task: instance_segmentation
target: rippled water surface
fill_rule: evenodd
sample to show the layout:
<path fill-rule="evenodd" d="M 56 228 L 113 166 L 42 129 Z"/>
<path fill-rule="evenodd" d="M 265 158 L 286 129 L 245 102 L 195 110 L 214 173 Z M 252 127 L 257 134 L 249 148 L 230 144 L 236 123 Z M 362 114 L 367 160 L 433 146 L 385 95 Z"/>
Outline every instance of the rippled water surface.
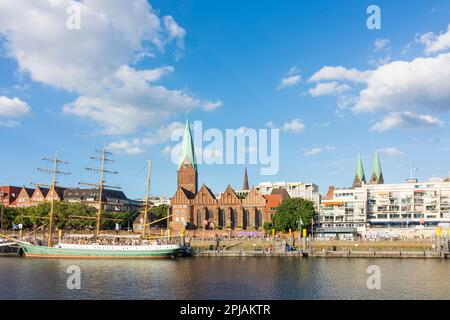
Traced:
<path fill-rule="evenodd" d="M 199 258 L 168 260 L 74 260 L 52 259 L 0 258 L 0 299 L 194 299 L 450 299 L 450 261 L 437 259 L 333 259 L 233 258 Z M 368 290 L 367 285 L 367 268 L 371 265 L 378 265 L 381 271 L 381 290 Z M 78 265 L 81 270 L 81 290 L 68 290 L 66 283 L 69 276 L 66 271 L 70 265 Z"/>

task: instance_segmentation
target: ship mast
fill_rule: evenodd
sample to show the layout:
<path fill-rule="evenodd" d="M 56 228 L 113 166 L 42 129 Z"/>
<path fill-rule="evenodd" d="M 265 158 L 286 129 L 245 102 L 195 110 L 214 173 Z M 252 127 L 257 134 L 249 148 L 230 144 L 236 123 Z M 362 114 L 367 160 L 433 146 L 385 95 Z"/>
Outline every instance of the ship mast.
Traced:
<path fill-rule="evenodd" d="M 105 185 L 105 174 L 116 174 L 119 172 L 111 171 L 106 169 L 106 164 L 107 162 L 111 163 L 115 161 L 107 158 L 107 156 L 113 155 L 103 146 L 101 150 L 95 150 L 100 156 L 91 156 L 90 159 L 100 161 L 100 168 L 96 168 L 86 167 L 86 170 L 98 173 L 100 174 L 100 178 L 98 183 L 91 183 L 81 182 L 78 184 L 84 185 L 93 186 L 99 189 L 98 201 L 98 205 L 96 225 L 96 236 L 98 237 L 100 233 L 100 225 L 103 207 L 103 192 L 105 188 L 120 189 L 120 187 L 114 186 L 109 186 Z"/>
<path fill-rule="evenodd" d="M 152 163 L 151 160 L 148 160 L 148 167 L 147 186 L 145 200 L 144 212 L 143 223 L 142 234 L 142 238 L 145 238 L 146 234 L 147 219 L 149 206 L 149 200 L 150 186 L 151 166 Z"/>
<path fill-rule="evenodd" d="M 58 164 L 68 164 L 68 162 L 58 159 L 57 154 L 52 158 L 42 158 L 42 160 L 52 163 L 52 169 L 38 168 L 38 171 L 50 174 L 52 174 L 52 178 L 51 183 L 49 186 L 49 195 L 51 196 L 50 206 L 49 219 L 49 225 L 48 246 L 52 248 L 53 242 L 53 232 L 54 212 L 54 208 L 56 191 L 56 187 L 57 181 L 56 182 L 57 175 L 69 175 L 69 172 L 63 172 L 58 170 Z M 42 186 L 48 186 L 44 184 L 34 184 L 39 187 Z"/>

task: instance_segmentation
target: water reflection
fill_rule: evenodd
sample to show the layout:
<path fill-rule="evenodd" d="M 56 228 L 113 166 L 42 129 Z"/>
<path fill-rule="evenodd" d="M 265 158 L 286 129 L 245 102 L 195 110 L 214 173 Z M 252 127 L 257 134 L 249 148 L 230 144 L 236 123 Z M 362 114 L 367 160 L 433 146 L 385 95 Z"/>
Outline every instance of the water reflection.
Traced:
<path fill-rule="evenodd" d="M 170 260 L 79 260 L 0 258 L 0 299 L 199 299 L 422 299 L 450 299 L 450 264 L 449 260 L 389 259 L 291 259 L 267 258 L 201 258 Z M 81 267 L 81 290 L 69 290 L 66 286 L 68 275 L 65 271 L 73 263 Z M 371 265 L 378 265 L 381 270 L 381 290 L 368 290 L 366 283 L 368 276 L 367 267 Z"/>

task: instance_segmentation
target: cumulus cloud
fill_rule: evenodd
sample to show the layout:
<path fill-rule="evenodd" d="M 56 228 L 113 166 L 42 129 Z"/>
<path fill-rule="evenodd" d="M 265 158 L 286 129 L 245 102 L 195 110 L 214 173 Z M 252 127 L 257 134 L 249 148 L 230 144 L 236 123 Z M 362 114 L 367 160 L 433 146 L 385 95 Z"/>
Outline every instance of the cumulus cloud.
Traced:
<path fill-rule="evenodd" d="M 122 138 L 116 141 L 111 142 L 108 146 L 108 150 L 109 149 L 120 154 L 135 155 L 141 154 L 145 152 L 146 147 L 163 144 L 169 142 L 173 134 L 177 131 L 182 132 L 184 129 L 184 125 L 180 122 L 173 122 L 165 126 L 163 126 L 152 132 L 149 132 L 141 136 L 130 139 Z M 171 150 L 166 150 L 167 146 L 163 149 L 163 153 L 170 152 Z"/>
<path fill-rule="evenodd" d="M 324 147 L 313 147 L 307 150 L 305 150 L 304 155 L 307 156 L 312 156 L 317 155 L 325 151 L 330 151 L 335 149 L 335 147 L 331 146 L 326 146 Z"/>
<path fill-rule="evenodd" d="M 436 57 L 421 58 L 417 58 L 411 61 L 395 61 L 381 66 L 372 72 L 370 76 L 366 81 L 367 87 L 360 92 L 358 100 L 354 107 L 354 112 L 361 112 L 386 110 L 390 111 L 399 110 L 422 110 L 426 108 L 433 111 L 448 111 L 450 108 L 450 52 Z"/>
<path fill-rule="evenodd" d="M 389 61 L 390 57 L 372 70 L 363 70 L 351 69 L 340 66 L 325 66 L 320 69 L 309 78 L 308 82 L 318 82 L 315 88 L 309 90 L 318 96 L 321 91 L 317 89 L 324 85 L 324 81 L 338 83 L 329 86 L 331 92 L 340 85 L 349 85 L 353 89 L 357 89 L 359 93 L 349 94 L 337 93 L 337 112 L 341 113 L 344 109 L 350 109 L 355 113 L 374 113 L 378 112 L 386 114 L 385 118 L 374 125 L 371 130 L 379 132 L 395 128 L 430 127 L 442 125 L 436 114 L 450 111 L 450 51 L 431 56 L 417 57 L 411 60 L 405 60 Z M 450 29 L 439 35 L 430 32 L 419 37 L 419 41 L 426 45 L 426 54 L 437 53 L 447 49 L 447 39 L 450 35 Z M 386 46 L 388 42 L 379 40 L 375 48 L 381 48 Z"/>
<path fill-rule="evenodd" d="M 380 121 L 376 123 L 372 126 L 371 131 L 376 131 L 381 132 L 397 128 L 426 128 L 440 126 L 443 124 L 442 121 L 437 118 L 430 115 L 421 115 L 416 113 L 410 112 L 394 112 L 389 114 Z"/>
<path fill-rule="evenodd" d="M 31 111 L 31 109 L 27 102 L 23 101 L 20 99 L 16 97 L 12 98 L 9 98 L 5 96 L 0 96 L 0 116 L 3 117 L 14 117 L 12 118 L 22 117 L 29 114 Z"/>
<path fill-rule="evenodd" d="M 283 125 L 283 131 L 290 133 L 296 134 L 300 133 L 304 130 L 305 126 L 305 124 L 299 119 L 293 119 L 292 121 L 288 122 Z"/>
<path fill-rule="evenodd" d="M 147 1 L 139 0 L 122 1 L 118 0 L 89 0 L 78 2 L 67 0 L 54 1 L 14 0 L 2 0 L 0 4 L 0 34 L 5 40 L 6 54 L 16 60 L 21 73 L 28 74 L 32 80 L 79 95 L 74 101 L 64 104 L 63 112 L 96 122 L 102 127 L 101 131 L 106 134 L 128 134 L 142 127 L 156 128 L 169 117 L 179 112 L 197 108 L 209 108 L 218 107 L 218 103 L 202 100 L 183 90 L 170 89 L 156 83 L 162 76 L 173 72 L 173 67 L 169 66 L 145 70 L 137 70 L 130 65 L 145 57 L 164 52 L 164 47 L 173 42 L 179 47 L 183 48 L 186 31 L 170 16 L 160 17 Z M 81 28 L 71 30 L 66 27 L 66 21 L 69 16 L 66 12 L 69 5 L 78 5 L 81 10 Z"/>
<path fill-rule="evenodd" d="M 384 148 L 377 151 L 380 153 L 391 157 L 404 155 L 404 152 L 400 151 L 398 148 L 394 147 L 386 147 L 388 148 Z"/>
<path fill-rule="evenodd" d="M 449 24 L 446 32 L 443 32 L 438 35 L 432 32 L 429 32 L 418 36 L 418 42 L 422 43 L 425 47 L 425 53 L 428 55 L 435 53 L 444 51 L 450 48 L 450 24 Z"/>
<path fill-rule="evenodd" d="M 308 92 L 309 92 L 311 96 L 315 97 L 324 95 L 328 95 L 339 94 L 344 92 L 350 90 L 350 87 L 346 84 L 338 84 L 340 83 L 333 81 L 335 82 L 330 82 L 318 83 L 315 88 L 311 88 Z"/>

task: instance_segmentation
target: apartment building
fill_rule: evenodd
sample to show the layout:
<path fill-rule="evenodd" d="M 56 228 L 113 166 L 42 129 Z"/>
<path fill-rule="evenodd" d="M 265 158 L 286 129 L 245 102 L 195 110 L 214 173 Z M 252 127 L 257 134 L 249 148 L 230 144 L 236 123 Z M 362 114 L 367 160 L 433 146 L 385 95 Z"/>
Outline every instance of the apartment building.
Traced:
<path fill-rule="evenodd" d="M 270 195 L 274 189 L 285 189 L 291 198 L 301 198 L 312 201 L 314 202 L 316 210 L 319 210 L 321 198 L 318 185 L 313 183 L 293 182 L 263 182 L 256 186 L 255 186 L 258 192 L 262 195 Z"/>
<path fill-rule="evenodd" d="M 354 181 L 352 188 L 338 188 L 330 187 L 325 198 L 322 202 L 319 216 L 321 228 L 345 228 L 349 229 L 354 228 L 359 231 L 379 227 L 407 227 L 441 225 L 450 224 L 450 179 L 435 178 L 425 182 L 420 182 L 416 179 L 408 179 L 403 183 L 385 184 L 378 155 L 376 154 L 374 160 L 374 167 L 370 182 L 366 183 L 361 157 L 358 157 Z"/>

